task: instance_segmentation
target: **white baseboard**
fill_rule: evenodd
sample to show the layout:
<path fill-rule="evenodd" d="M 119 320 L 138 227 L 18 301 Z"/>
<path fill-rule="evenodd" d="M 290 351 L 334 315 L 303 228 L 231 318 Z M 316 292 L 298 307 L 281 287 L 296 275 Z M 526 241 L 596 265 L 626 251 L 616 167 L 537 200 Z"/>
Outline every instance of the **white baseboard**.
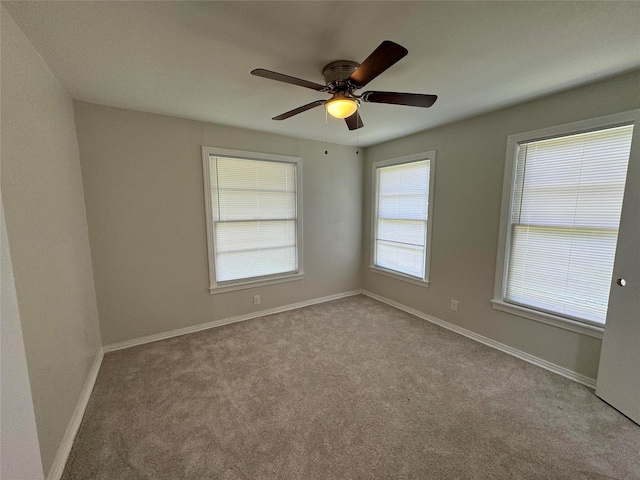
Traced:
<path fill-rule="evenodd" d="M 573 371 L 507 345 L 476 333 L 440 319 L 427 314 L 366 290 L 362 290 L 363 294 L 420 318 L 479 342 L 530 363 L 594 389 L 596 386 L 596 380 Z"/>
<path fill-rule="evenodd" d="M 100 349 L 97 354 L 91 367 L 84 384 L 77 404 L 66 431 L 57 452 L 52 465 L 47 476 L 47 480 L 59 480 L 63 472 L 70 452 L 77 433 L 80 426 L 102 362 L 104 350 Z"/>
<path fill-rule="evenodd" d="M 174 330 L 114 344 L 102 347 L 105 353 L 183 335 L 238 322 L 330 301 L 355 295 L 363 294 L 425 320 L 523 360 L 591 388 L 596 389 L 596 380 L 573 371 L 505 344 L 427 314 L 366 290 L 354 290 L 265 310 L 214 321 L 190 327 Z"/>
<path fill-rule="evenodd" d="M 360 294 L 362 290 L 354 290 L 346 292 L 318 298 L 274 308 L 259 311 L 197 325 L 143 337 L 113 344 L 103 347 L 104 353 L 109 352 L 166 339 L 238 322 L 295 309 Z"/>

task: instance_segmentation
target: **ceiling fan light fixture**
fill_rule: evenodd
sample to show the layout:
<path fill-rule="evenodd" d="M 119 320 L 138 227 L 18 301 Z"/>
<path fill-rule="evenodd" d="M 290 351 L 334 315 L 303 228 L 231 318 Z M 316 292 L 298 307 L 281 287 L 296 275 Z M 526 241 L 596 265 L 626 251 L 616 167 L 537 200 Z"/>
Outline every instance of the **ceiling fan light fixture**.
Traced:
<path fill-rule="evenodd" d="M 334 97 L 326 102 L 326 108 L 329 114 L 336 118 L 346 118 L 352 115 L 357 111 L 358 107 L 358 103 L 355 99 L 342 96 L 335 95 Z"/>

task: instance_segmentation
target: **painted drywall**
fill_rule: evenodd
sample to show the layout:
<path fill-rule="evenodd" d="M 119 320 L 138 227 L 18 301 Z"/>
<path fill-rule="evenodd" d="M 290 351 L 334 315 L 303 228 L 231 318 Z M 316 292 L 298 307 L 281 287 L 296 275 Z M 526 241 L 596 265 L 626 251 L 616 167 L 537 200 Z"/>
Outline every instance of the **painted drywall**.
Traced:
<path fill-rule="evenodd" d="M 360 263 L 362 191 L 362 159 L 353 148 L 329 145 L 325 156 L 325 145 L 321 143 L 75 101 L 75 111 L 102 336 L 105 346 L 116 343 L 360 288 Z M 202 145 L 240 150 L 302 157 L 303 179 L 303 214 L 304 280 L 211 295 L 208 290 L 209 286 L 202 159 Z M 261 305 L 253 306 L 254 294 L 261 294 Z"/>
<path fill-rule="evenodd" d="M 48 472 L 73 414 L 88 373 L 96 355 L 101 347 L 77 142 L 71 99 L 2 6 L 1 25 L 2 90 L 1 109 L 1 188 L 14 276 L 43 469 Z"/>
<path fill-rule="evenodd" d="M 17 302 L 13 270 L 7 237 L 3 206 L 0 196 L 0 416 L 2 420 L 0 424 L 0 478 L 11 479 L 27 478 L 35 480 L 43 478 L 43 474 L 29 379 L 21 325 Z"/>
<path fill-rule="evenodd" d="M 507 135 L 514 134 L 623 111 L 640 107 L 640 72 L 635 72 L 502 110 L 374 146 L 366 150 L 363 223 L 363 288 L 405 305 L 531 354 L 591 378 L 596 379 L 601 340 L 495 310 L 490 303 L 493 294 Z M 369 269 L 371 249 L 371 164 L 377 161 L 430 150 L 437 150 L 431 278 L 430 288 L 426 289 L 373 273 Z M 458 299 L 459 307 L 457 313 L 450 310 L 450 299 Z"/>

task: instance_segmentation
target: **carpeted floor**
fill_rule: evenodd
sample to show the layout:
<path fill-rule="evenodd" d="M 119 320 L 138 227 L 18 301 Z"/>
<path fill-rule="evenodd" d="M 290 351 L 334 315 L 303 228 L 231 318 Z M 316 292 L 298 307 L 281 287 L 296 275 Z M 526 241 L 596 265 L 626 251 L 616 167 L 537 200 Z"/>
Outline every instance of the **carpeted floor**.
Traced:
<path fill-rule="evenodd" d="M 63 474 L 64 479 L 588 479 L 640 479 L 640 427 L 598 399 L 590 389 L 363 296 L 355 296 L 106 354 L 80 429 Z"/>

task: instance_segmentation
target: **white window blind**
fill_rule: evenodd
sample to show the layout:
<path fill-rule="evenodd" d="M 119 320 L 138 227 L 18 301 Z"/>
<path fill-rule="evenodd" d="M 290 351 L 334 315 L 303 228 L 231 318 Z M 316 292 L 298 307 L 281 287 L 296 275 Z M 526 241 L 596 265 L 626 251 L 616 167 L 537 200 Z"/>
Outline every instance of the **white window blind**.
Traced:
<path fill-rule="evenodd" d="M 213 223 L 215 266 L 215 279 L 217 284 L 287 273 L 298 272 L 297 224 L 298 220 L 297 199 L 296 163 L 223 157 L 211 155 L 209 161 L 211 192 L 211 212 Z"/>
<path fill-rule="evenodd" d="M 374 265 L 386 269 L 423 280 L 425 279 L 425 259 L 426 261 L 429 190 L 430 160 L 423 160 L 413 162 L 376 168 L 377 184 L 374 253 Z"/>
<path fill-rule="evenodd" d="M 505 301 L 570 318 L 602 325 L 605 321 L 629 156 L 633 126 L 629 125 L 519 144 L 512 206 L 509 259 L 505 295 Z"/>

